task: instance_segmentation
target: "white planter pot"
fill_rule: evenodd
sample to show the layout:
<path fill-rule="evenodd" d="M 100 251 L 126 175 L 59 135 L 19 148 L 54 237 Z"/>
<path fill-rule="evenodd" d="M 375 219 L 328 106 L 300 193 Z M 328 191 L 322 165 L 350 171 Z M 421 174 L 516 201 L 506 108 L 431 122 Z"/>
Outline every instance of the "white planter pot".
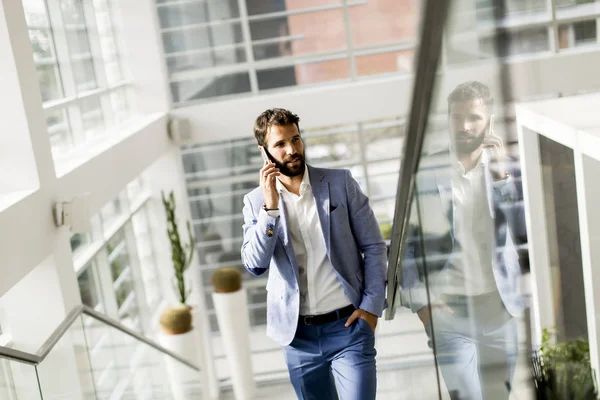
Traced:
<path fill-rule="evenodd" d="M 256 389 L 251 361 L 249 319 L 246 291 L 243 288 L 235 292 L 227 293 L 213 293 L 212 295 L 216 314 L 220 330 L 223 347 L 227 358 L 229 369 L 231 373 L 232 382 L 236 400 L 249 400 L 254 398 Z"/>
<path fill-rule="evenodd" d="M 203 390 L 206 386 L 206 382 L 202 380 L 203 374 L 168 356 L 164 356 L 167 369 L 169 380 L 173 395 L 176 400 L 187 400 L 198 399 Z M 158 337 L 158 341 L 161 346 L 187 360 L 197 366 L 202 367 L 200 350 L 202 341 L 197 329 L 193 329 L 185 334 L 170 335 L 161 332 Z"/>

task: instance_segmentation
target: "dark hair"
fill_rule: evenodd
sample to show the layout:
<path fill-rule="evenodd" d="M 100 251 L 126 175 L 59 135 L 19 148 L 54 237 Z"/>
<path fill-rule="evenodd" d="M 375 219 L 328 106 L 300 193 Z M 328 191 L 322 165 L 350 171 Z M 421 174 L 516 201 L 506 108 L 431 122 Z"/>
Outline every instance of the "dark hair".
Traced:
<path fill-rule="evenodd" d="M 450 112 L 450 108 L 452 103 L 468 101 L 475 99 L 481 100 L 487 106 L 491 113 L 492 112 L 493 104 L 493 98 L 490 89 L 483 83 L 476 81 L 468 81 L 470 82 L 465 82 L 459 85 L 452 91 L 448 97 L 448 112 Z"/>
<path fill-rule="evenodd" d="M 265 111 L 258 116 L 254 125 L 254 134 L 257 141 L 260 146 L 267 147 L 265 140 L 269 127 L 275 125 L 287 125 L 292 124 L 296 125 L 298 132 L 300 131 L 299 126 L 299 122 L 300 118 L 295 114 L 288 110 L 280 108 L 273 108 Z"/>

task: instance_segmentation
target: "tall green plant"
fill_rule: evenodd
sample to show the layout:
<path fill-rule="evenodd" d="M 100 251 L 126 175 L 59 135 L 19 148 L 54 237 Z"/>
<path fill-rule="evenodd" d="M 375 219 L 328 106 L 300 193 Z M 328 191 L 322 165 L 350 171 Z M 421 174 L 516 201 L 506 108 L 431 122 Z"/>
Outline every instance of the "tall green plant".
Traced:
<path fill-rule="evenodd" d="M 195 246 L 195 239 L 192 233 L 190 222 L 187 220 L 187 228 L 189 241 L 186 245 L 182 245 L 177 224 L 175 211 L 176 207 L 174 195 L 172 190 L 166 198 L 164 192 L 161 192 L 163 205 L 165 209 L 167 222 L 167 232 L 171 245 L 171 255 L 174 271 L 174 285 L 179 298 L 180 303 L 185 304 L 192 289 L 186 289 L 186 284 L 184 276 L 184 272 L 189 268 L 194 254 Z"/>
<path fill-rule="evenodd" d="M 554 330 L 544 329 L 542 335 L 542 344 L 539 351 L 533 356 L 534 368 L 534 376 L 538 393 L 538 399 L 561 400 L 594 400 L 598 398 L 598 394 L 590 362 L 589 344 L 587 340 L 580 338 L 559 343 L 552 345 L 552 338 L 555 334 Z"/>

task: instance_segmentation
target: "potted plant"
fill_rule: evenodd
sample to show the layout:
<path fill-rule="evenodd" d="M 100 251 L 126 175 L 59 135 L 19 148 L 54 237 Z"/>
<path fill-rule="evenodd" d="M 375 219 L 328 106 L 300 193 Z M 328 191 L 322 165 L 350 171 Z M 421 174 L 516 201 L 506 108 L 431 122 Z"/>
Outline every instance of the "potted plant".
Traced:
<path fill-rule="evenodd" d="M 579 400 L 598 399 L 598 394 L 590 362 L 589 344 L 587 340 L 580 338 L 555 344 L 550 343 L 554 332 L 544 328 L 542 336 L 542 344 L 539 350 L 534 352 L 532 357 L 533 377 L 537 400 Z"/>
<path fill-rule="evenodd" d="M 188 243 L 184 245 L 182 244 L 176 219 L 176 207 L 174 194 L 171 190 L 167 198 L 162 192 L 162 201 L 165 209 L 167 222 L 167 232 L 171 247 L 171 256 L 174 273 L 173 283 L 178 297 L 179 304 L 165 308 L 160 316 L 160 326 L 164 333 L 173 335 L 182 334 L 191 331 L 192 327 L 192 307 L 187 303 L 191 290 L 186 283 L 184 274 L 191 264 L 194 255 L 195 241 L 189 221 L 187 223 Z"/>

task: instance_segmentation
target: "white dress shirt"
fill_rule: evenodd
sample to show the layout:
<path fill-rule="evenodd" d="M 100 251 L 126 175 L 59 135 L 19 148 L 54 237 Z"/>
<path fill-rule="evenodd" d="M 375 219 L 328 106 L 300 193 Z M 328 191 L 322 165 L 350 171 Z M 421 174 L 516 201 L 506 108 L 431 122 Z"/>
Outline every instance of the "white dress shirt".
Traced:
<path fill-rule="evenodd" d="M 494 218 L 489 207 L 485 173 L 488 167 L 488 153 L 484 151 L 478 163 L 472 170 L 465 172 L 464 166 L 458 160 L 452 176 L 452 195 L 455 249 L 444 278 L 443 292 L 448 294 L 471 295 L 480 295 L 497 291 L 493 270 L 496 261 L 495 228 Z"/>
<path fill-rule="evenodd" d="M 288 191 L 278 179 L 276 185 L 285 206 L 287 223 L 299 272 L 300 308 L 300 315 L 314 315 L 323 314 L 352 304 L 344 291 L 342 286 L 326 253 L 326 245 L 317 211 L 316 203 L 312 190 L 308 170 L 305 169 L 299 196 Z M 267 212 L 273 216 L 279 216 L 279 211 L 274 210 Z"/>

